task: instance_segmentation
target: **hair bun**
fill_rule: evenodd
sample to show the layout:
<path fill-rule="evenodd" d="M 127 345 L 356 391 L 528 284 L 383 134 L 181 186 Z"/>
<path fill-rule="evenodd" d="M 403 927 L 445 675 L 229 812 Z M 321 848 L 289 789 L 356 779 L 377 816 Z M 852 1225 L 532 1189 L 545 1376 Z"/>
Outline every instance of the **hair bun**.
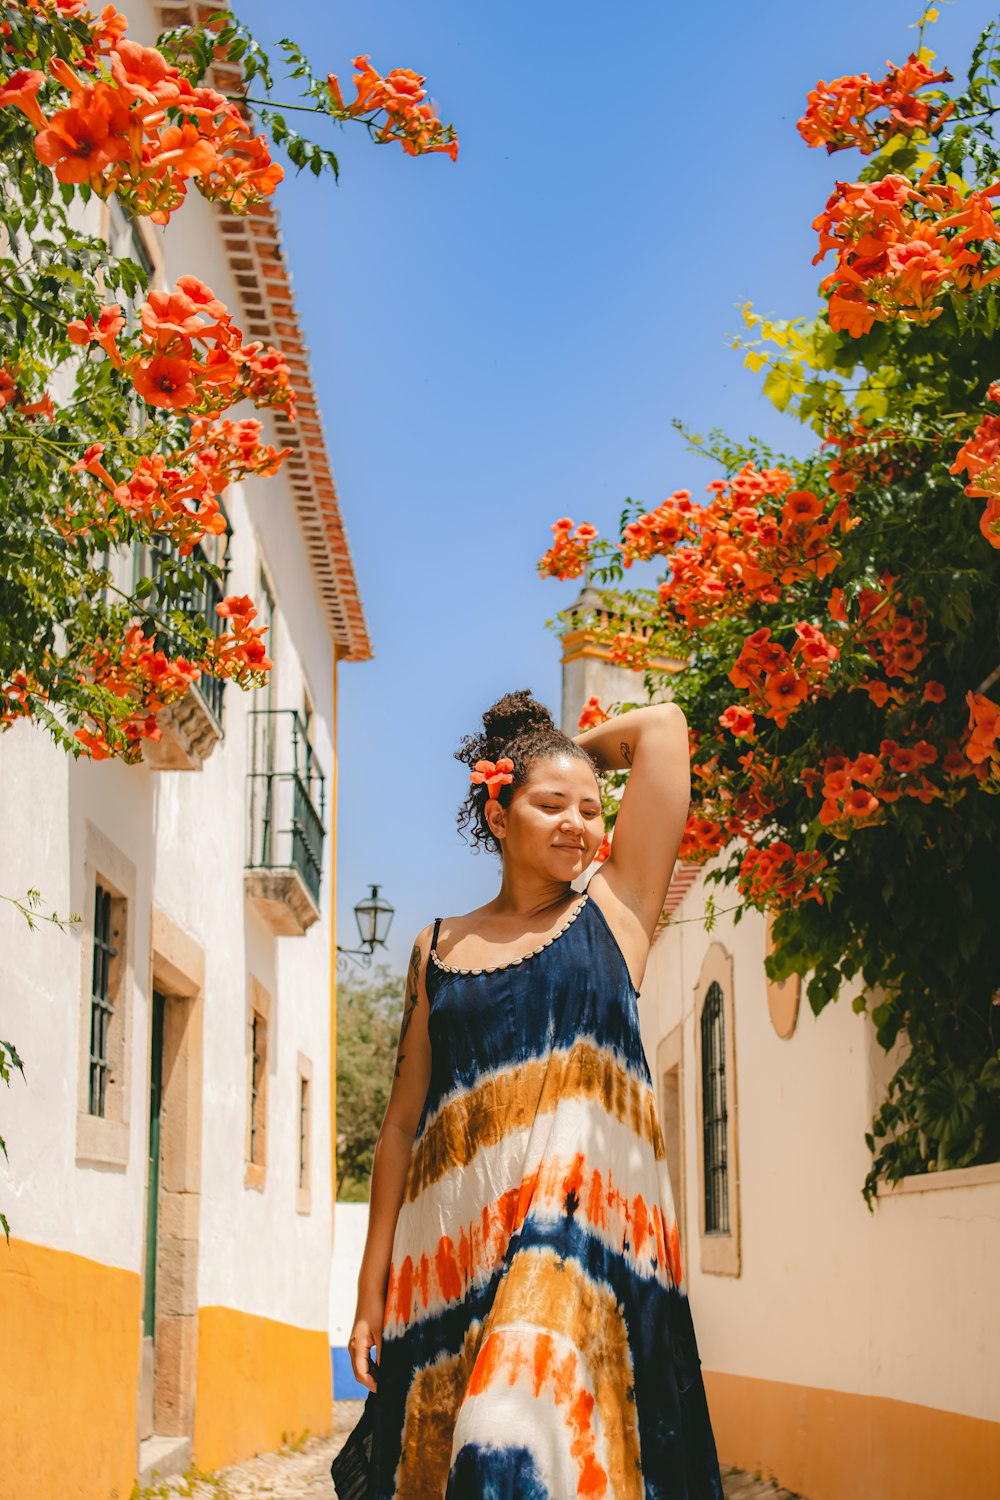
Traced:
<path fill-rule="evenodd" d="M 543 730 L 555 731 L 556 727 L 550 711 L 532 697 L 528 688 L 505 695 L 483 714 L 484 738 L 500 752 L 503 748 L 528 732 Z"/>

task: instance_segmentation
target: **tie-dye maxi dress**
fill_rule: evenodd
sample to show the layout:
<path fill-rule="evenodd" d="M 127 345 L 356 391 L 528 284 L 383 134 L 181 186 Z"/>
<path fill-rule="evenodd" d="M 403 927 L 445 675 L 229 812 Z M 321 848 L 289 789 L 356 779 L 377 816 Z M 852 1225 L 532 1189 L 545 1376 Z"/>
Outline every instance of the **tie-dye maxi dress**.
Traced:
<path fill-rule="evenodd" d="M 382 1500 L 722 1500 L 722 1487 L 680 1262 L 677 1224 L 649 1069 L 640 1037 L 636 995 L 623 955 L 596 901 L 584 895 L 559 933 L 526 958 L 488 970 L 457 970 L 431 955 L 427 977 L 432 1065 L 429 1090 L 413 1147 L 393 1246 L 375 1413 L 372 1492 Z"/>

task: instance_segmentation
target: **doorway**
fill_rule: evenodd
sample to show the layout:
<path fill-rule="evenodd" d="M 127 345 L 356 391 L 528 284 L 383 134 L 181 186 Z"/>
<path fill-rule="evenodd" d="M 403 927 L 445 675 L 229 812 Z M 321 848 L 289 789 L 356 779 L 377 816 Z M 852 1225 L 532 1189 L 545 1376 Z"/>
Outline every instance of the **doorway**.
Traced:
<path fill-rule="evenodd" d="M 189 1461 L 194 1427 L 201 1171 L 204 953 L 200 946 L 154 908 L 149 1051 L 148 1134 L 142 1312 L 142 1357 L 138 1419 L 141 1465 L 154 1453 L 161 1475 Z"/>
<path fill-rule="evenodd" d="M 150 1071 L 148 1103 L 146 1208 L 139 1436 L 142 1441 L 153 1436 L 156 1380 L 156 1292 L 159 1245 L 160 1145 L 163 1065 L 163 1037 L 165 997 L 154 989 L 152 999 Z"/>

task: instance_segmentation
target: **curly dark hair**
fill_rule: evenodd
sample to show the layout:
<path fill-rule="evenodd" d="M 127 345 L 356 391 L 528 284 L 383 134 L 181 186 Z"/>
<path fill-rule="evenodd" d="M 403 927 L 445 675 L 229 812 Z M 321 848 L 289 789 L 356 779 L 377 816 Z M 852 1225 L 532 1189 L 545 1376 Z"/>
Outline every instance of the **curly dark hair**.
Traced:
<path fill-rule="evenodd" d="M 500 788 L 499 797 L 501 805 L 508 806 L 515 789 L 526 782 L 532 764 L 555 754 L 564 754 L 585 760 L 599 776 L 599 768 L 593 757 L 557 727 L 549 710 L 532 697 L 530 688 L 505 695 L 483 714 L 483 729 L 477 734 L 464 737 L 454 756 L 472 769 L 480 759 L 495 761 L 507 756 L 513 763 L 513 782 Z M 472 785 L 459 810 L 457 820 L 460 833 L 477 851 L 484 848 L 500 853 L 500 845 L 488 826 L 485 815 L 488 792 L 484 785 Z"/>

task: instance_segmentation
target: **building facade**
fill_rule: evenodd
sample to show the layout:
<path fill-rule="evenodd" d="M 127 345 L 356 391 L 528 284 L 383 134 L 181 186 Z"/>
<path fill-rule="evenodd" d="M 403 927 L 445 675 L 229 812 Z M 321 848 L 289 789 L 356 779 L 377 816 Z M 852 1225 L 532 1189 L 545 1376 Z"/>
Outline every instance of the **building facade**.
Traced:
<path fill-rule="evenodd" d="M 683 1258 L 720 1456 L 725 1462 L 775 1479 L 792 1492 L 817 1500 L 993 1500 L 1000 1491 L 1000 1305 L 994 1286 L 1000 1248 L 1000 1163 L 904 1179 L 896 1188 L 881 1190 L 871 1214 L 860 1192 L 871 1159 L 863 1138 L 897 1063 L 878 1046 L 869 1017 L 851 1010 L 852 990 L 815 1017 L 801 1001 L 801 980 L 770 984 L 763 970 L 770 929 L 761 914 L 748 910 L 735 922 L 736 890 L 704 883 L 704 871 L 678 865 L 667 899 L 664 925 L 653 946 L 638 1001 L 644 1044 L 654 1081 L 680 1222 Z M 611 663 L 591 628 L 585 597 L 564 640 L 564 728 L 573 733 L 582 704 L 594 693 L 605 704 L 643 699 L 641 678 Z M 709 930 L 704 917 L 709 891 L 718 912 Z"/>
<path fill-rule="evenodd" d="M 367 659 L 370 649 L 274 211 L 267 206 L 239 219 L 193 195 L 165 231 L 127 221 L 114 205 L 92 204 L 93 224 L 120 250 L 146 262 L 155 286 L 195 272 L 227 303 L 245 334 L 283 349 L 298 397 L 298 421 L 265 417 L 265 440 L 293 450 L 278 475 L 227 491 L 226 591 L 255 598 L 274 665 L 269 687 L 244 694 L 236 686 L 200 683 L 166 716 L 164 738 L 139 767 L 71 760 L 26 723 L 0 737 L 0 892 L 17 897 L 37 888 L 47 909 L 81 918 L 65 931 L 42 923 L 32 932 L 10 903 L 0 903 L 0 1004 L 4 1028 L 26 1063 L 0 1101 L 10 1161 L 0 1165 L 0 1199 L 11 1225 L 10 1247 L 0 1246 L 0 1428 L 5 1438 L 5 1500 L 126 1500 L 136 1480 L 196 1466 L 207 1471 L 331 1424 L 331 1375 L 327 1325 L 332 1206 L 334 856 L 338 661 Z M 135 6 L 130 31 L 142 40 L 188 17 L 188 6 Z M 214 619 L 214 598 L 192 603 Z"/>

